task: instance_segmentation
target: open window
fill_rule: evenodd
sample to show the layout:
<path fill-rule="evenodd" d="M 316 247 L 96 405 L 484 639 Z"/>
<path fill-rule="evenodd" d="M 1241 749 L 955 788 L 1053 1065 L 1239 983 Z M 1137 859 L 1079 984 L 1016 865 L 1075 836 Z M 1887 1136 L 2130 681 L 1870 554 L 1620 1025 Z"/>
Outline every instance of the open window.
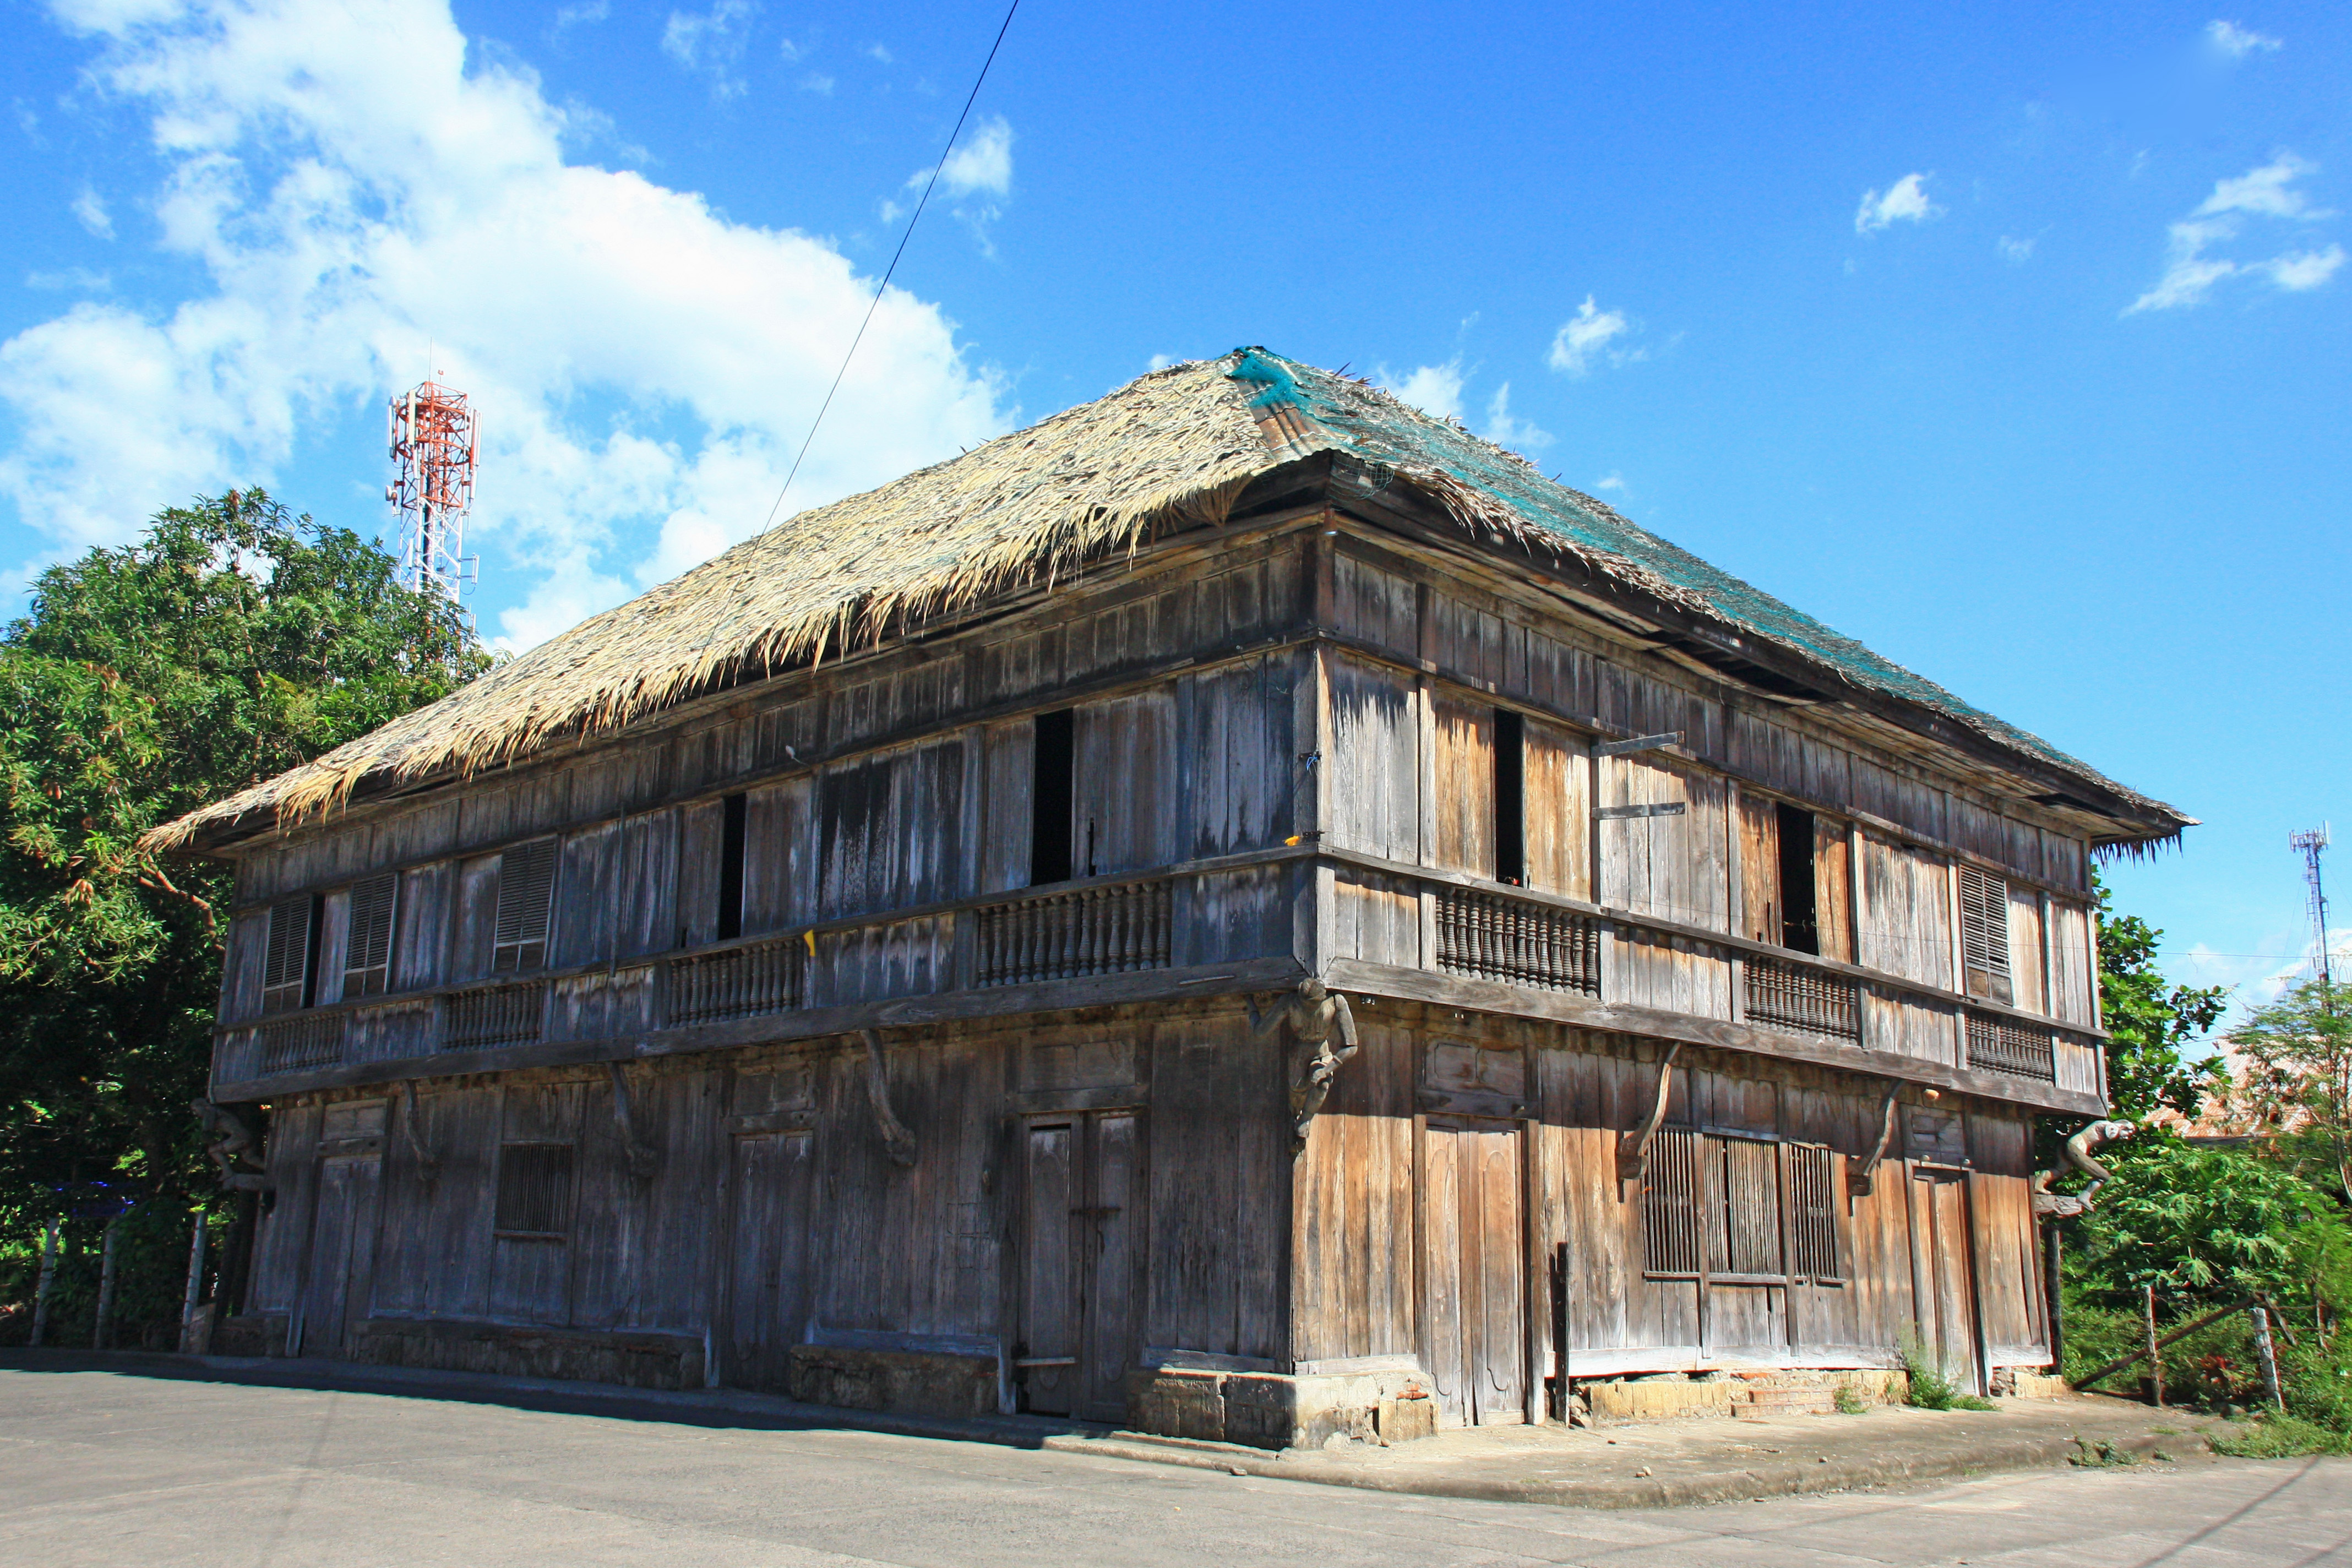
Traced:
<path fill-rule="evenodd" d="M 721 942 L 741 936 L 743 920 L 748 817 L 748 795 L 739 793 L 723 797 L 718 885 L 718 908 L 715 924 L 716 938 Z"/>
<path fill-rule="evenodd" d="M 1833 1155 L 1823 1146 L 1664 1127 L 1655 1133 L 1648 1150 L 1644 1215 L 1644 1273 L 1650 1277 L 1706 1279 L 1729 1282 L 1780 1282 L 1795 1278 L 1833 1282 L 1841 1279 Z"/>
<path fill-rule="evenodd" d="M 1073 831 L 1076 756 L 1076 711 L 1067 709 L 1039 714 L 1034 721 L 1034 769 L 1032 794 L 1031 886 L 1070 880 L 1075 874 Z"/>
<path fill-rule="evenodd" d="M 1799 806 L 1759 796 L 1742 795 L 1741 809 L 1742 935 L 1798 952 L 1851 961 L 1847 879 L 1848 840 L 1837 825 Z"/>
<path fill-rule="evenodd" d="M 1961 943 L 1966 988 L 1969 993 L 2009 1005 L 2014 1000 L 2008 928 L 2009 891 L 2005 879 L 1966 865 L 1958 866 Z"/>
<path fill-rule="evenodd" d="M 1493 777 L 1495 879 L 1503 883 L 1524 886 L 1527 879 L 1526 758 L 1524 717 L 1517 712 L 1496 708 L 1493 721 Z"/>
<path fill-rule="evenodd" d="M 346 999 L 383 994 L 388 988 L 394 938 L 398 874 L 386 873 L 355 883 L 351 889 L 341 994 Z"/>
<path fill-rule="evenodd" d="M 550 837 L 516 846 L 501 855 L 492 966 L 494 974 L 524 973 L 545 966 L 547 955 L 559 840 Z"/>
<path fill-rule="evenodd" d="M 493 1227 L 499 1236 L 537 1239 L 562 1239 L 568 1236 L 572 1206 L 574 1146 L 565 1142 L 509 1142 L 500 1145 Z"/>
<path fill-rule="evenodd" d="M 264 964 L 262 1009 L 265 1014 L 287 1013 L 313 1005 L 315 999 L 315 961 L 321 900 L 310 894 L 278 901 L 269 909 Z"/>

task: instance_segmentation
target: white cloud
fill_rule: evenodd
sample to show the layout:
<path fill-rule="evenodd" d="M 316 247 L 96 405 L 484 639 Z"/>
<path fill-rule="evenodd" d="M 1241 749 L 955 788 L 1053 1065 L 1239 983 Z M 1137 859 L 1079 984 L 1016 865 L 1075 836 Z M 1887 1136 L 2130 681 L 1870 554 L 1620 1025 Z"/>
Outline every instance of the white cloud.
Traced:
<path fill-rule="evenodd" d="M 895 58 L 889 49 L 883 44 L 876 43 L 869 46 L 864 52 L 869 58 L 885 66 L 895 63 Z"/>
<path fill-rule="evenodd" d="M 1151 372 L 1162 371 L 1181 362 L 1178 356 L 1163 353 L 1155 353 L 1150 358 L 1149 368 Z"/>
<path fill-rule="evenodd" d="M 110 287 L 110 275 L 78 267 L 73 267 L 52 271 L 35 271 L 26 274 L 25 284 L 29 289 L 51 290 L 64 289 L 87 292 L 104 291 Z"/>
<path fill-rule="evenodd" d="M 555 13 L 551 31 L 559 34 L 573 26 L 599 23 L 607 20 L 610 15 L 609 0 L 583 0 L 583 3 L 561 5 Z"/>
<path fill-rule="evenodd" d="M 1529 421 L 1512 416 L 1508 406 L 1510 384 L 1506 381 L 1487 404 L 1486 424 L 1479 433 L 1491 442 L 1523 452 L 1536 451 L 1552 444 L 1554 437 Z"/>
<path fill-rule="evenodd" d="M 2316 171 L 2316 166 L 2284 150 L 2270 163 L 2240 176 L 2218 180 L 2211 195 L 2185 219 L 2168 226 L 2166 270 L 2157 284 L 2126 307 L 2124 314 L 2190 306 L 2201 302 L 2218 282 L 2237 276 L 2267 277 L 2276 286 L 2294 292 L 2317 288 L 2328 280 L 2345 259 L 2340 247 L 2283 253 L 2266 259 L 2242 261 L 2208 254 L 2215 247 L 2239 238 L 2249 218 L 2312 223 L 2336 216 L 2314 205 L 2294 181 Z"/>
<path fill-rule="evenodd" d="M 1011 149 L 1013 136 L 1008 122 L 1000 115 L 982 121 L 964 142 L 950 153 L 938 170 L 940 189 L 950 197 L 961 197 L 982 192 L 1000 197 L 1009 195 L 1013 174 Z M 926 168 L 909 178 L 908 188 L 919 188 L 930 178 L 931 171 Z"/>
<path fill-rule="evenodd" d="M 1614 342 L 1631 332 L 1630 322 L 1621 311 L 1598 310 L 1595 297 L 1589 295 L 1570 320 L 1557 331 L 1547 359 L 1551 368 L 1582 377 L 1601 360 L 1617 366 L 1646 357 L 1645 350 L 1610 347 Z"/>
<path fill-rule="evenodd" d="M 2003 235 L 1997 242 L 1997 249 L 2003 258 L 2013 264 L 2022 264 L 2033 256 L 2037 244 L 2036 237 L 2014 237 Z"/>
<path fill-rule="evenodd" d="M 1627 482 L 1619 472 L 1612 471 L 1596 482 L 1594 489 L 1599 491 L 1622 493 L 1628 490 Z"/>
<path fill-rule="evenodd" d="M 829 96 L 835 89 L 836 79 L 829 75 L 819 72 L 811 72 L 802 78 L 798 85 L 804 90 Z"/>
<path fill-rule="evenodd" d="M 1463 395 L 1465 378 L 1460 356 L 1443 364 L 1420 366 L 1400 378 L 1384 364 L 1375 370 L 1374 381 L 1405 402 L 1435 417 L 1460 420 L 1464 410 Z"/>
<path fill-rule="evenodd" d="M 62 551 L 125 539 L 158 507 L 226 483 L 271 482 L 299 443 L 364 429 L 352 465 L 375 478 L 378 400 L 418 376 L 423 344 L 484 413 L 483 480 L 470 542 L 509 584 L 532 583 L 502 625 L 509 638 L 528 643 L 759 529 L 874 289 L 833 247 L 801 233 L 723 220 L 697 195 L 563 159 L 570 118 L 527 73 L 476 59 L 443 3 L 388 0 L 54 0 L 60 21 L 101 46 L 92 81 L 146 120 L 166 171 L 153 202 L 166 252 L 206 278 L 188 297 L 144 310 L 87 300 L 0 343 L 0 498 Z M 1005 430 L 999 383 L 967 363 L 940 309 L 895 288 L 884 299 L 789 500 L 791 511 L 874 485 Z"/>
<path fill-rule="evenodd" d="M 754 0 L 717 0 L 707 13 L 671 12 L 667 19 L 661 42 L 662 50 L 686 69 L 709 77 L 714 95 L 723 98 L 740 96 L 747 88 L 738 73 L 759 8 Z"/>
<path fill-rule="evenodd" d="M 1874 188 L 1863 195 L 1853 225 L 1857 235 L 1867 235 L 1885 228 L 1896 222 L 1923 223 L 1941 216 L 1945 210 L 1932 203 L 1924 190 L 1924 183 L 1933 175 L 1916 172 L 1906 174 L 1882 193 Z"/>
<path fill-rule="evenodd" d="M 2275 52 L 2283 47 L 2283 40 L 2249 30 L 2231 20 L 2216 19 L 2208 24 L 2204 35 L 2210 48 L 2218 54 L 2232 60 L 2244 58 L 2254 52 Z"/>
<path fill-rule="evenodd" d="M 85 185 L 70 205 L 72 214 L 87 231 L 98 237 L 110 240 L 115 237 L 112 220 L 103 199 L 93 188 Z"/>

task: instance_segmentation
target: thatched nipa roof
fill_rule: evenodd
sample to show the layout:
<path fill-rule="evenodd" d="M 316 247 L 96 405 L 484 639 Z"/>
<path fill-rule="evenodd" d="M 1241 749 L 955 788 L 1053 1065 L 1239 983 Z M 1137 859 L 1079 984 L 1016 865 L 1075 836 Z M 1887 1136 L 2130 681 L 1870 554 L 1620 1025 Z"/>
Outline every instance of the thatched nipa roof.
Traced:
<path fill-rule="evenodd" d="M 587 620 L 444 699 L 307 763 L 152 831 L 147 848 L 185 848 L 257 812 L 285 826 L 335 810 L 357 789 L 468 774 L 618 728 L 719 686 L 875 641 L 891 628 L 968 605 L 1174 529 L 1220 522 L 1250 480 L 1318 451 L 1336 451 L 1387 469 L 1476 535 L 1582 563 L 1590 569 L 1728 630 L 1796 654 L 1831 680 L 1923 705 L 1995 742 L 2146 808 L 2152 822 L 2189 820 L 2107 780 L 2079 762 L 1634 525 L 1603 503 L 1549 480 L 1522 458 L 1371 386 L 1252 348 L 1152 373 L 1109 395 L 877 489 L 797 515 L 628 603 Z"/>

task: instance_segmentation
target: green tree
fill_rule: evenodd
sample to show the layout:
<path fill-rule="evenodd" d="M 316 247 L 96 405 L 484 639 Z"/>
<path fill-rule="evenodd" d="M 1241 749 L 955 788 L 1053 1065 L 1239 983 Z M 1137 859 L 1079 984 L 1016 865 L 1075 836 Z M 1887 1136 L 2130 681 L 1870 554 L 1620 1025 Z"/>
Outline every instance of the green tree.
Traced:
<path fill-rule="evenodd" d="M 2110 1036 L 2106 1049 L 2109 1087 L 2116 1115 L 2139 1121 L 2164 1108 L 2194 1118 L 2207 1090 L 2219 1080 L 2216 1059 L 2188 1060 L 2183 1048 L 2211 1030 L 2223 1010 L 2226 987 L 2188 987 L 2169 982 L 2156 960 L 2162 932 L 2134 915 L 2116 915 L 2105 880 L 2095 879 L 2101 1017 Z"/>
<path fill-rule="evenodd" d="M 2241 1064 L 2232 1099 L 2261 1127 L 2268 1129 L 2274 1154 L 2343 1201 L 2352 1194 L 2352 1013 L 2328 983 L 2315 978 L 2292 988 L 2276 1001 L 2254 1010 L 2223 1037 Z"/>
<path fill-rule="evenodd" d="M 146 829 L 315 756 L 468 680 L 488 662 L 453 605 L 400 585 L 393 558 L 351 531 L 317 525 L 255 489 L 163 510 L 135 545 L 94 551 L 37 579 L 28 613 L 0 636 L 0 1205 L 8 1234 L 28 1233 L 60 1184 L 100 1180 L 142 1195 L 189 1191 L 201 1163 L 201 1143 L 186 1104 L 205 1085 L 230 873 L 213 862 L 163 863 L 137 847 Z"/>
<path fill-rule="evenodd" d="M 2323 1197 L 2290 1171 L 2238 1149 L 2192 1145 L 2169 1136 L 2141 1134 L 2108 1161 L 2114 1175 L 2079 1232 L 2081 1274 L 2107 1306 L 2136 1307 L 2142 1287 L 2150 1285 L 2179 1312 L 2199 1301 L 2221 1302 L 2255 1292 L 2275 1299 L 2298 1292 L 2315 1257 L 2340 1249 L 2342 1222 Z"/>

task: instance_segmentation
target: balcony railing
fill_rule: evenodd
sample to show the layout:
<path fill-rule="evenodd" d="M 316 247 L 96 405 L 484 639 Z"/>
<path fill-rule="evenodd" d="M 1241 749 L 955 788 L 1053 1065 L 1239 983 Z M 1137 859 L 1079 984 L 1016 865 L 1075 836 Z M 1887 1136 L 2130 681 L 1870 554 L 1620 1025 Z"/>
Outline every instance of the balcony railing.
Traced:
<path fill-rule="evenodd" d="M 258 1030 L 258 1065 L 260 1073 L 271 1074 L 310 1069 L 340 1062 L 343 1050 L 348 1014 L 310 1014 L 296 1016 L 265 1022 Z"/>
<path fill-rule="evenodd" d="M 1172 881 L 1163 879 L 1115 886 L 1077 889 L 982 908 L 978 912 L 977 984 L 983 986 L 1026 984 L 1162 968 L 1171 965 L 1172 944 Z"/>
<path fill-rule="evenodd" d="M 2056 1075 L 2053 1035 L 2049 1030 L 2032 1027 L 2003 1018 L 1971 1012 L 1967 1018 L 1968 1066 L 2042 1082 L 2054 1082 Z"/>
<path fill-rule="evenodd" d="M 1859 1044 L 1862 1033 L 1858 987 L 1853 981 L 1817 972 L 1791 962 L 1751 955 L 1744 961 L 1744 999 L 1747 1020 Z"/>
<path fill-rule="evenodd" d="M 541 981 L 452 993 L 444 1001 L 440 1048 L 446 1051 L 481 1049 L 536 1042 L 544 1036 L 547 983 Z"/>
<path fill-rule="evenodd" d="M 1600 989 L 1599 930 L 1592 919 L 1577 913 L 1503 895 L 1444 887 L 1435 896 L 1436 965 L 1444 972 L 1544 989 L 1598 995 Z"/>
<path fill-rule="evenodd" d="M 681 1026 L 742 1018 L 796 1009 L 803 1005 L 805 971 L 803 942 L 797 937 L 676 962 L 670 966 L 669 1023 Z"/>

